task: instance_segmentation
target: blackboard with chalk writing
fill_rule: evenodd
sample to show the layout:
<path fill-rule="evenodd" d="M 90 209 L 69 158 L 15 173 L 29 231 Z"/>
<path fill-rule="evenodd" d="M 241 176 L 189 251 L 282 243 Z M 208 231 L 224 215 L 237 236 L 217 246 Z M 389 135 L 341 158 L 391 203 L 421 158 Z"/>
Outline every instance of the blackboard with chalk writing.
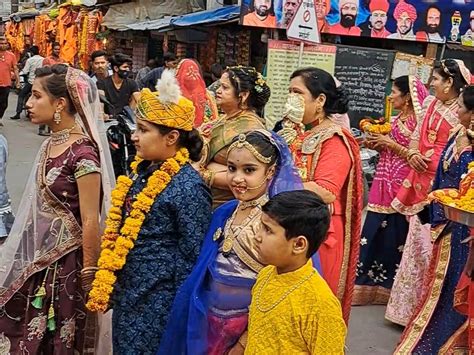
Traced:
<path fill-rule="evenodd" d="M 349 115 L 351 120 L 351 126 L 358 127 L 359 122 L 364 116 L 368 116 L 376 118 L 383 116 L 385 108 L 386 89 L 388 84 L 395 55 L 395 51 L 382 50 L 348 46 L 338 46 L 336 54 L 335 73 L 336 78 L 343 84 L 349 93 L 350 103 Z"/>

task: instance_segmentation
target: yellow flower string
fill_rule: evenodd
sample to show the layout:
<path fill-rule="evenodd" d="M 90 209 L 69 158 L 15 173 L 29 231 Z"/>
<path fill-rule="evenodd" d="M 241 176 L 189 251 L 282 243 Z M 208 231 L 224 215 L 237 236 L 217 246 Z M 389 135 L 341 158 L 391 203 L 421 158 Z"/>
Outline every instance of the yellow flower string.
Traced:
<path fill-rule="evenodd" d="M 115 272 L 122 269 L 126 262 L 126 257 L 134 245 L 147 214 L 150 210 L 156 198 L 168 185 L 181 168 L 189 159 L 189 151 L 182 147 L 173 158 L 168 159 L 148 178 L 147 185 L 136 197 L 129 215 L 122 224 L 123 209 L 126 197 L 133 183 L 131 178 L 124 176 L 119 176 L 116 187 L 112 192 L 112 206 L 109 211 L 106 221 L 106 228 L 102 237 L 101 252 L 98 262 L 98 269 L 95 276 L 86 306 L 91 311 L 98 311 L 103 312 L 107 310 L 110 298 L 116 279 Z M 131 165 L 132 171 L 136 175 L 138 164 L 143 160 L 138 157 Z"/>

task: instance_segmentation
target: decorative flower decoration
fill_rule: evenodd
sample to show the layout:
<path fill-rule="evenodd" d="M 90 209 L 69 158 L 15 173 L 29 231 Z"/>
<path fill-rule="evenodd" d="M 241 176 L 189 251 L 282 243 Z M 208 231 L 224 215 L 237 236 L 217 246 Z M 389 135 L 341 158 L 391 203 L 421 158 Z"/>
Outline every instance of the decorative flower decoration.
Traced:
<path fill-rule="evenodd" d="M 98 267 L 86 307 L 91 311 L 106 312 L 116 279 L 115 272 L 122 269 L 126 262 L 126 258 L 137 239 L 143 223 L 156 198 L 168 185 L 181 168 L 189 159 L 189 151 L 182 147 L 173 158 L 168 159 L 150 176 L 144 189 L 138 194 L 128 217 L 123 221 L 123 209 L 126 197 L 133 183 L 132 179 L 126 176 L 118 176 L 116 188 L 112 192 L 112 206 L 109 211 L 106 221 L 106 228 L 102 237 L 101 252 L 98 262 Z M 131 165 L 132 171 L 136 175 L 138 166 L 143 159 L 137 157 Z"/>

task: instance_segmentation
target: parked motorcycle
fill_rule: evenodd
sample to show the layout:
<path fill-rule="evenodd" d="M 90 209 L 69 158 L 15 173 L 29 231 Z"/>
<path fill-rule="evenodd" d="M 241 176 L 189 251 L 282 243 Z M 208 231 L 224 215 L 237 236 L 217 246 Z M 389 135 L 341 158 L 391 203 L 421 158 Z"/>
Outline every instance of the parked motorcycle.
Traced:
<path fill-rule="evenodd" d="M 109 143 L 109 147 L 111 154 L 115 176 L 124 175 L 129 175 L 131 171 L 130 165 L 133 161 L 136 154 L 136 150 L 131 138 L 132 134 L 136 129 L 136 124 L 134 112 L 130 107 L 126 106 L 121 113 L 113 117 L 113 119 L 105 122 L 107 138 Z"/>

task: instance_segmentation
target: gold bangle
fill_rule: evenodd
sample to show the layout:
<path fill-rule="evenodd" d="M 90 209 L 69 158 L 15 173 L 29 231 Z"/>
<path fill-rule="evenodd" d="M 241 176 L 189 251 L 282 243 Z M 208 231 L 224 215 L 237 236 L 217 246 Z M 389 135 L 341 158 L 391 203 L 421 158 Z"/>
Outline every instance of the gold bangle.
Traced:
<path fill-rule="evenodd" d="M 100 269 L 97 267 L 85 267 L 87 268 L 83 268 L 80 272 L 81 276 L 88 275 L 93 275 Z"/>
<path fill-rule="evenodd" d="M 408 150 L 407 158 L 408 160 L 411 159 L 412 156 L 419 154 L 422 154 L 416 149 L 411 148 L 411 149 Z"/>

